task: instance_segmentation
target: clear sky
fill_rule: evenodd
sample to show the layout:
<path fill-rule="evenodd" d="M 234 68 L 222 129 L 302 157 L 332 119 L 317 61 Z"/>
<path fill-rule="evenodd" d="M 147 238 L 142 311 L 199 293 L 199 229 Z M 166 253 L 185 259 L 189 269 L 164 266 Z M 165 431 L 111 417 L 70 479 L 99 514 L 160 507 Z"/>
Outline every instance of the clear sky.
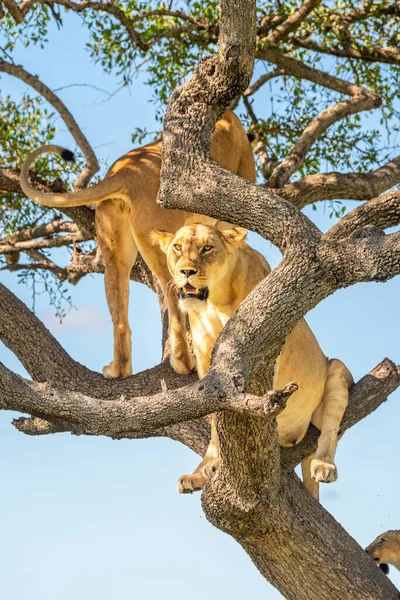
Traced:
<path fill-rule="evenodd" d="M 236 542 L 210 525 L 202 513 L 199 495 L 181 496 L 176 491 L 177 478 L 197 466 L 198 456 L 179 443 L 163 439 L 121 441 L 64 434 L 30 438 L 19 433 L 10 425 L 13 413 L 0 413 L 0 462 L 2 489 L 0 496 L 0 594 L 8 600 L 88 600 L 118 600 L 122 598 L 173 599 L 180 595 L 199 600 L 206 595 L 233 600 L 255 597 L 273 600 L 283 597 L 263 579 Z M 400 413 L 400 392 L 395 392 L 379 410 L 346 433 L 339 446 L 336 460 L 340 477 L 336 483 L 322 486 L 321 502 L 363 547 L 388 528 L 400 529 L 399 437 Z M 360 284 L 329 297 L 306 317 L 327 356 L 342 358 L 357 380 L 387 356 L 399 364 L 399 317 L 400 277 L 385 284 Z M 111 101 L 98 104 L 105 96 L 87 87 L 71 87 L 60 92 L 60 96 L 74 114 L 101 159 L 111 162 L 131 148 L 130 135 L 135 125 L 154 129 L 153 106 L 147 102 L 152 92 L 139 80 L 128 90 L 121 91 Z M 39 317 L 75 359 L 97 371 L 110 362 L 112 351 L 112 332 L 101 275 L 85 277 L 71 292 L 77 310 L 71 310 L 61 326 L 57 321 L 45 295 L 38 297 L 36 308 Z M 91 63 L 84 47 L 86 34 L 78 17 L 69 15 L 59 33 L 54 27 L 44 50 L 30 48 L 18 54 L 16 59 L 53 89 L 73 83 L 93 84 L 113 92 L 119 83 Z M 138 372 L 160 362 L 160 327 L 156 297 L 145 286 L 131 283 L 130 320 L 133 333 L 134 371 Z M 17 283 L 17 277 L 3 272 L 0 280 L 30 306 L 31 291 Z M 248 240 L 275 266 L 280 258 L 273 246 L 251 233 Z M 27 87 L 5 75 L 1 79 L 2 92 L 17 98 Z M 322 205 L 317 212 L 305 211 L 324 231 L 333 224 Z M 0 360 L 17 372 L 26 374 L 14 356 L 0 343 Z M 56 142 L 73 148 L 73 143 L 60 120 Z M 400 573 L 391 568 L 391 578 L 400 587 Z"/>

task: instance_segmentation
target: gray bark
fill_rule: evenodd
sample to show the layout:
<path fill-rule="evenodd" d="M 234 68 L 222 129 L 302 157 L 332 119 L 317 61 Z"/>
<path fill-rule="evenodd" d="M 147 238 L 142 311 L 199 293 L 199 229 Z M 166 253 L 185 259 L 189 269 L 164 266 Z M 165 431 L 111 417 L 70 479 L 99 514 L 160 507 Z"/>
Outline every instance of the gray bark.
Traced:
<path fill-rule="evenodd" d="M 400 273 L 400 234 L 384 235 L 383 228 L 400 222 L 397 200 L 393 196 L 388 202 L 377 200 L 356 210 L 325 236 L 295 207 L 270 191 L 248 183 L 222 169 L 208 157 L 213 126 L 227 104 L 249 86 L 255 51 L 255 2 L 251 0 L 221 0 L 219 54 L 202 61 L 194 76 L 172 96 L 165 120 L 162 177 L 159 200 L 164 206 L 200 212 L 248 227 L 278 245 L 283 253 L 282 262 L 248 297 L 224 329 L 214 350 L 210 371 L 203 380 L 175 375 L 166 363 L 122 381 L 108 381 L 73 361 L 43 326 L 19 301 L 0 285 L 0 337 L 24 365 L 34 380 L 29 382 L 0 366 L 0 409 L 23 411 L 34 417 L 15 421 L 18 430 L 33 435 L 67 431 L 81 434 L 131 438 L 168 435 L 204 454 L 210 430 L 203 416 L 217 411 L 223 464 L 208 481 L 202 495 L 203 508 L 209 521 L 238 541 L 260 571 L 287 598 L 297 600 L 383 600 L 398 599 L 398 591 L 340 525 L 311 496 L 293 473 L 293 467 L 315 449 L 316 433 L 312 429 L 299 447 L 281 450 L 278 443 L 275 415 L 283 408 L 281 391 L 271 391 L 273 366 L 286 336 L 302 316 L 334 291 L 361 281 L 384 281 Z M 388 359 L 354 386 L 348 411 L 343 420 L 341 432 L 371 412 L 400 384 L 398 369 Z M 280 36 L 292 29 L 295 18 L 289 23 L 280 22 Z"/>

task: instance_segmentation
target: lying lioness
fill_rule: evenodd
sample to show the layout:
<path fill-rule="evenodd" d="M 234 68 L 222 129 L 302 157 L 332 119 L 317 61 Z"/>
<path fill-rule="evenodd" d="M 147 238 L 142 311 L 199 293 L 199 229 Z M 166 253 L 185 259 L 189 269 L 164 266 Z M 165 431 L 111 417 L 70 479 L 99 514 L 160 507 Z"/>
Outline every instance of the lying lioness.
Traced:
<path fill-rule="evenodd" d="M 366 551 L 387 575 L 389 571 L 389 563 L 400 570 L 400 530 L 390 530 L 378 536 L 366 549 Z"/>
<path fill-rule="evenodd" d="M 240 228 L 221 231 L 212 226 L 201 224 L 183 226 L 177 233 L 153 232 L 153 240 L 166 252 L 168 267 L 178 292 L 180 309 L 188 314 L 198 374 L 201 379 L 209 370 L 212 349 L 223 327 L 242 301 L 270 271 L 270 267 L 262 255 L 255 251 L 244 242 L 246 231 Z M 334 461 L 339 426 L 348 403 L 348 390 L 352 380 L 351 374 L 342 362 L 335 359 L 328 361 L 322 352 L 312 332 L 302 318 L 287 338 L 281 354 L 276 361 L 273 388 L 280 389 L 291 381 L 296 381 L 300 389 L 289 398 L 286 408 L 277 418 L 280 444 L 284 446 L 293 446 L 303 439 L 311 422 L 321 431 L 316 454 L 303 464 L 303 474 L 304 484 L 318 498 L 318 481 L 330 482 L 336 480 L 337 473 Z M 211 440 L 204 458 L 193 474 L 180 477 L 178 488 L 180 492 L 192 492 L 203 488 L 207 476 L 220 462 L 220 453 L 215 421 L 213 414 Z"/>
<path fill-rule="evenodd" d="M 30 166 L 38 156 L 46 152 L 55 152 L 67 159 L 73 155 L 56 145 L 43 146 L 30 154 L 22 167 L 20 180 L 23 191 L 30 198 L 44 205 L 59 208 L 98 203 L 96 211 L 97 240 L 102 253 L 105 266 L 105 282 L 106 294 L 114 328 L 114 360 L 102 370 L 106 378 L 123 378 L 131 375 L 131 334 L 128 319 L 129 276 L 139 251 L 150 270 L 156 275 L 161 285 L 167 304 L 169 321 L 170 363 L 178 373 L 187 374 L 195 365 L 188 347 L 183 317 L 178 309 L 176 295 L 167 284 L 170 278 L 164 254 L 152 245 L 150 235 L 153 229 L 162 228 L 174 232 L 187 223 L 195 222 L 216 223 L 215 219 L 187 212 L 163 209 L 156 202 L 160 182 L 161 142 L 155 142 L 129 152 L 112 165 L 103 181 L 87 189 L 63 194 L 42 193 L 30 185 L 28 177 Z M 256 176 L 253 153 L 248 139 L 239 119 L 228 109 L 216 124 L 211 147 L 211 155 L 222 167 L 253 182 Z"/>

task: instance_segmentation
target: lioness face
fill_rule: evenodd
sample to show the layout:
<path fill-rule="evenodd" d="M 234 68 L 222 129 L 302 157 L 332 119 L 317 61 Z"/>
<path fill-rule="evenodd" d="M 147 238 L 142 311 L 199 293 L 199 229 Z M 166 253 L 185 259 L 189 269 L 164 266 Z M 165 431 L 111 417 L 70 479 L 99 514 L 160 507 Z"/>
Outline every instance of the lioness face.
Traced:
<path fill-rule="evenodd" d="M 200 224 L 194 224 L 182 227 L 174 234 L 163 232 L 153 232 L 152 236 L 154 241 L 158 243 L 167 256 L 167 263 L 179 296 L 181 310 L 200 310 L 211 295 L 218 294 L 218 286 L 229 268 L 229 255 L 232 250 L 231 241 L 245 238 L 246 230 L 237 227 L 231 230 L 219 231 L 211 226 Z"/>
<path fill-rule="evenodd" d="M 389 531 L 377 537 L 366 549 L 366 553 L 373 559 L 386 574 L 389 570 L 388 564 L 397 564 L 400 556 L 400 537 L 398 533 L 399 532 Z"/>

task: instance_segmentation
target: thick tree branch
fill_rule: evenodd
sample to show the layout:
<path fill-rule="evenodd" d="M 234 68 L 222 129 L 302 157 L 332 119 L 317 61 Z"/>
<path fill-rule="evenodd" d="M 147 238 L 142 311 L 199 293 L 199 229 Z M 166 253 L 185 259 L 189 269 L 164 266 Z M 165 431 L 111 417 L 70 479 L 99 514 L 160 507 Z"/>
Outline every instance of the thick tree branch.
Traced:
<path fill-rule="evenodd" d="M 295 182 L 286 184 L 281 188 L 271 190 L 287 200 L 297 207 L 302 208 L 307 205 L 315 202 L 332 199 L 370 200 L 394 186 L 400 183 L 400 157 L 396 157 L 374 171 L 367 173 L 336 173 L 314 174 L 308 176 Z"/>
<path fill-rule="evenodd" d="M 397 600 L 399 592 L 359 545 L 350 537 L 339 523 L 313 498 L 294 474 L 283 477 L 278 500 L 270 503 L 268 496 L 264 496 L 242 517 L 238 529 L 229 528 L 234 519 L 223 519 L 223 512 L 227 513 L 228 495 L 221 497 L 218 507 L 206 488 L 202 501 L 206 515 L 240 543 L 262 575 L 281 592 L 286 600 L 343 600 L 348 597 L 354 600 Z"/>
<path fill-rule="evenodd" d="M 4 365 L 0 365 L 0 409 L 5 410 L 13 410 L 56 421 L 62 425 L 68 423 L 72 430 L 91 435 L 104 435 L 115 438 L 120 437 L 127 432 L 144 437 L 165 426 L 175 424 L 204 416 L 221 409 L 230 409 L 270 418 L 276 415 L 278 410 L 282 410 L 286 398 L 298 388 L 294 385 L 287 386 L 284 390 L 269 392 L 265 397 L 257 398 L 248 394 L 238 394 L 231 385 L 234 396 L 229 396 L 229 390 L 221 390 L 212 376 L 188 386 L 170 391 L 163 391 L 150 397 L 146 396 L 141 397 L 121 396 L 112 402 L 63 389 L 55 388 L 46 383 L 30 382 L 11 372 Z"/>
<path fill-rule="evenodd" d="M 103 376 L 90 370 L 73 360 L 35 315 L 13 294 L 0 283 L 0 340 L 16 355 L 33 379 L 40 382 L 44 381 L 94 396 L 108 399 L 112 399 L 124 395 L 151 395 L 161 390 L 161 382 L 164 381 L 168 389 L 180 387 L 194 380 L 194 376 L 180 376 L 173 371 L 166 362 L 126 380 L 111 381 L 105 380 Z M 25 332 L 22 339 L 21 331 Z"/>
<path fill-rule="evenodd" d="M 204 455 L 209 441 L 210 433 L 210 426 L 205 418 L 199 419 L 165 427 L 154 431 L 151 435 L 143 435 L 136 433 L 127 431 L 119 435 L 114 439 L 139 439 L 145 437 L 167 437 L 173 440 L 179 441 L 201 455 Z M 16 429 L 22 433 L 32 436 L 46 435 L 58 433 L 71 433 L 75 435 L 81 435 L 83 432 L 78 429 L 71 431 L 71 427 L 67 425 L 63 425 L 58 421 L 50 421 L 36 417 L 19 417 L 12 422 Z"/>
<path fill-rule="evenodd" d="M 342 239 L 354 233 L 355 231 L 370 227 L 376 227 L 382 230 L 400 224 L 400 190 L 394 190 L 367 202 L 353 210 L 345 216 L 327 232 L 326 237 L 330 239 Z"/>
<path fill-rule="evenodd" d="M 39 384 L 26 381 L 2 367 L 0 371 L 1 389 L 0 408 L 44 415 L 49 421 L 39 417 L 31 419 L 21 418 L 13 423 L 20 431 L 30 435 L 40 435 L 65 431 L 88 435 L 104 435 L 119 439 L 146 437 L 150 435 L 168 435 L 165 427 L 186 419 L 185 414 L 191 413 L 194 417 L 211 408 L 197 405 L 205 400 L 203 381 L 175 391 L 171 394 L 163 392 L 149 398 L 121 398 L 111 401 L 104 401 L 67 390 L 53 388 L 46 384 Z M 367 416 L 386 400 L 388 395 L 400 386 L 400 368 L 386 359 L 352 387 L 349 404 L 341 426 L 341 434 Z M 230 404 L 218 397 L 218 388 L 212 388 L 214 407 L 234 410 L 244 414 L 256 414 L 277 415 L 284 406 L 285 399 L 298 388 L 290 384 L 284 391 L 269 392 L 263 400 L 247 395 L 237 396 Z M 312 426 L 302 443 L 293 448 L 281 448 L 281 454 L 284 468 L 290 470 L 315 450 L 319 432 Z M 205 422 L 198 421 L 202 443 L 209 432 Z M 147 421 L 149 413 L 155 415 L 155 420 Z"/>
<path fill-rule="evenodd" d="M 74 118 L 62 101 L 44 84 L 40 81 L 38 77 L 32 75 L 20 66 L 9 63 L 0 58 L 0 70 L 20 79 L 32 87 L 52 105 L 57 111 L 65 123 L 68 129 L 85 156 L 86 162 L 86 166 L 74 182 L 74 188 L 78 188 L 86 186 L 94 174 L 100 169 L 95 154 L 86 137 L 82 132 Z"/>

